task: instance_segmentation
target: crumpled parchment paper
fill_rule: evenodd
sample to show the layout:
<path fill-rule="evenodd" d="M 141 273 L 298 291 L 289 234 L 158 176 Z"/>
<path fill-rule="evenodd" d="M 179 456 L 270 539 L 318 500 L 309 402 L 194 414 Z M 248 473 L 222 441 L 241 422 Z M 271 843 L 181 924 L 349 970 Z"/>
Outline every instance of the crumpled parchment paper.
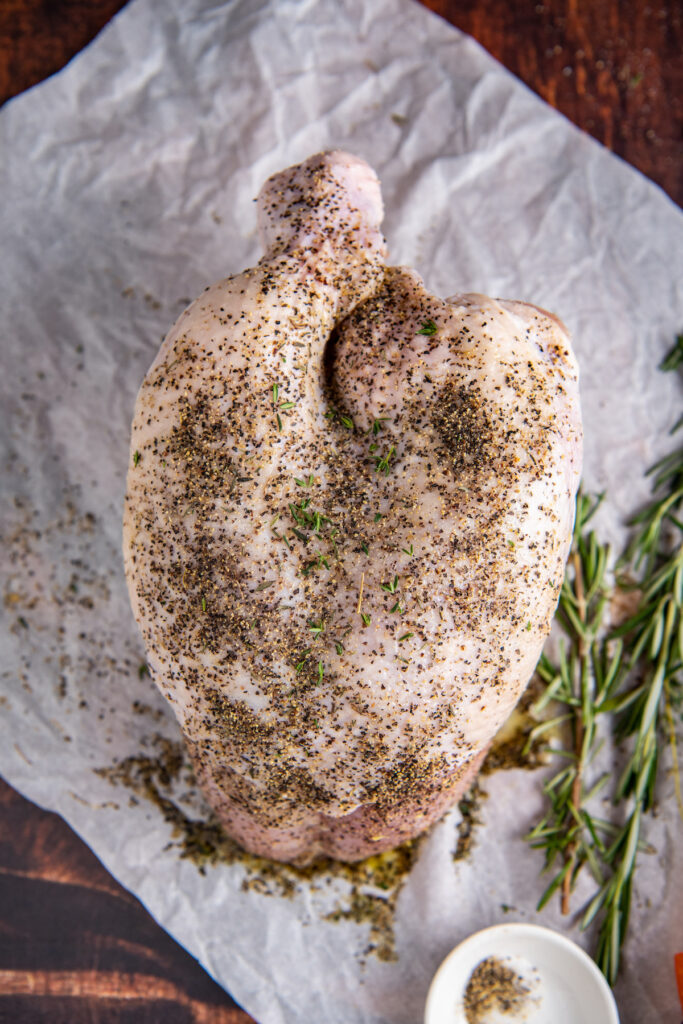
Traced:
<path fill-rule="evenodd" d="M 20 792 L 65 816 L 106 865 L 261 1023 L 412 1024 L 420 1020 L 430 978 L 446 952 L 473 930 L 503 920 L 540 921 L 589 942 L 553 905 L 536 916 L 541 860 L 520 838 L 542 810 L 541 773 L 500 772 L 485 782 L 489 793 L 471 857 L 454 864 L 457 809 L 431 831 L 399 896 L 395 924 L 398 961 L 387 964 L 367 955 L 368 925 L 325 919 L 349 894 L 345 881 L 301 885 L 290 898 L 245 890 L 242 864 L 209 866 L 203 875 L 170 844 L 171 828 L 157 808 L 93 771 L 140 752 L 156 732 L 177 741 L 179 730 L 148 679 L 137 674 L 145 655 L 128 605 L 120 554 L 120 521 L 133 399 L 158 344 L 184 305 L 207 284 L 258 259 L 253 198 L 267 175 L 326 147 L 344 147 L 366 158 L 382 176 L 392 262 L 414 265 L 438 295 L 470 290 L 533 301 L 559 313 L 573 332 L 581 366 L 586 438 L 586 488 L 607 491 L 599 528 L 620 545 L 624 519 L 649 494 L 643 471 L 671 445 L 666 435 L 681 406 L 677 380 L 655 368 L 683 322 L 683 219 L 664 194 L 549 109 L 470 40 L 409 0 L 134 0 L 64 72 L 9 104 L 0 115 L 1 239 L 0 277 L 3 609 L 0 770 Z M 664 776 L 658 817 L 647 828 L 653 852 L 641 854 L 630 935 L 617 993 L 623 1024 L 678 1021 L 670 961 L 683 919 L 683 847 L 670 776 Z"/>

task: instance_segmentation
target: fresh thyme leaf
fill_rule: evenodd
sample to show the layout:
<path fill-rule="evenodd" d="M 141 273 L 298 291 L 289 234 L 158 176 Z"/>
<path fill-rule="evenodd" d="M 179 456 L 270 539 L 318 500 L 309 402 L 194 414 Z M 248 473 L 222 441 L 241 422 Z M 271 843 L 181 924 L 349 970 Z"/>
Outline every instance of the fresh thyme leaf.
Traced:
<path fill-rule="evenodd" d="M 411 543 L 408 548 L 403 548 L 402 551 L 407 555 L 411 557 L 413 556 L 414 552 L 413 548 L 413 544 Z"/>
<path fill-rule="evenodd" d="M 314 511 L 312 515 L 313 523 L 313 528 L 315 533 L 319 534 L 323 522 L 327 520 L 327 517 L 323 516 L 320 512 Z"/>
<path fill-rule="evenodd" d="M 136 450 L 133 455 L 133 464 L 136 468 L 141 458 L 140 452 Z"/>
<path fill-rule="evenodd" d="M 395 594 L 398 587 L 399 577 L 396 575 L 393 580 L 388 583 L 381 584 L 382 589 L 387 592 L 391 594 Z"/>
<path fill-rule="evenodd" d="M 411 632 L 407 632 L 398 638 L 398 642 L 400 643 L 404 641 L 413 637 L 415 633 Z"/>
<path fill-rule="evenodd" d="M 421 327 L 417 332 L 418 335 L 422 335 L 431 336 L 435 335 L 437 331 L 437 325 L 432 319 L 428 319 L 422 322 Z"/>
<path fill-rule="evenodd" d="M 350 430 L 354 430 L 354 424 L 352 419 L 346 415 L 342 414 L 340 416 L 340 420 L 343 426 Z"/>
<path fill-rule="evenodd" d="M 364 626 L 368 626 L 370 624 L 371 620 L 371 615 L 367 613 L 361 612 L 361 616 Z"/>
<path fill-rule="evenodd" d="M 204 595 L 201 599 L 201 607 L 203 612 L 205 612 L 207 607 L 206 597 L 205 599 Z"/>
<path fill-rule="evenodd" d="M 383 518 L 383 514 L 378 512 L 374 514 L 374 522 L 377 523 Z"/>
<path fill-rule="evenodd" d="M 298 675 L 305 668 L 306 661 L 309 656 L 311 652 L 310 648 L 304 650 L 300 656 L 300 659 L 294 668 Z"/>
<path fill-rule="evenodd" d="M 309 628 L 311 632 L 316 637 L 320 635 L 324 630 L 324 623 L 322 622 L 319 623 L 309 622 Z"/>
<path fill-rule="evenodd" d="M 383 473 L 387 476 L 389 475 L 390 467 L 390 462 L 396 451 L 395 446 L 391 445 L 384 456 L 375 456 L 375 468 L 377 472 Z"/>
<path fill-rule="evenodd" d="M 302 513 L 305 510 L 302 510 L 300 504 L 299 506 L 294 503 L 289 503 L 289 509 L 292 516 L 297 522 L 301 524 L 305 524 L 306 520 Z"/>

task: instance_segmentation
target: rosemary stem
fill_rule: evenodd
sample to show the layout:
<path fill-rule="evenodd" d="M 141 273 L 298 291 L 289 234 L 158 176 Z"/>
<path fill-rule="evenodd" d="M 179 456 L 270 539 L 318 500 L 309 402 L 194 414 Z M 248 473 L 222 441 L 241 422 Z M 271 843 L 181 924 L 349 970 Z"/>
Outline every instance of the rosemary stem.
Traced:
<path fill-rule="evenodd" d="M 574 721 L 574 748 L 576 756 L 576 769 L 573 781 L 571 798 L 573 807 L 581 807 L 582 773 L 582 753 L 584 737 L 584 725 L 580 705 L 576 710 Z M 566 917 L 570 912 L 570 897 L 572 880 L 574 875 L 577 853 L 577 842 L 573 841 L 568 844 L 565 857 L 571 866 L 565 875 L 562 882 L 561 911 Z M 582 566 L 580 552 L 574 549 L 572 557 L 575 578 L 574 582 L 577 601 L 577 615 L 583 627 L 586 622 L 586 605 Z M 585 636 L 582 634 L 577 637 L 578 669 L 574 681 L 574 695 L 581 701 L 586 657 L 586 647 Z"/>
<path fill-rule="evenodd" d="M 669 734 L 669 741 L 672 759 L 672 769 L 674 781 L 674 786 L 679 815 L 683 822 L 683 794 L 681 790 L 681 777 L 678 757 L 676 737 L 676 730 L 671 703 L 669 682 L 665 679 L 664 688 L 664 696 L 665 694 L 664 706 L 666 722 Z"/>

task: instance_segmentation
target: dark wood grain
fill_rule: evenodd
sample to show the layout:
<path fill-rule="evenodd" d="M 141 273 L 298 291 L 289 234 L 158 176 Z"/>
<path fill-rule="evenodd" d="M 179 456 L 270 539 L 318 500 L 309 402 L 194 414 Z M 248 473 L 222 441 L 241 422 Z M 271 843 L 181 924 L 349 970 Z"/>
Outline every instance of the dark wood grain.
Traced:
<path fill-rule="evenodd" d="M 473 36 L 501 62 L 556 109 L 660 185 L 678 203 L 683 205 L 683 8 L 679 0 L 554 0 L 539 4 L 528 0 L 422 0 L 423 4 Z M 2 0 L 0 7 L 0 104 L 57 70 L 79 51 L 122 5 L 121 0 Z"/>
<path fill-rule="evenodd" d="M 9 1024 L 129 1024 L 253 1024 L 252 1019 L 210 978 L 197 962 L 158 926 L 137 899 L 120 886 L 101 865 L 95 856 L 60 817 L 42 810 L 20 796 L 0 779 L 0 1021 Z"/>
<path fill-rule="evenodd" d="M 37 808 L 0 781 L 0 1024 L 221 1024 L 248 1024 L 252 1020 L 207 976 L 197 963 L 158 927 L 137 900 L 117 884 L 62 819 Z M 683 61 L 683 16 L 680 0 L 553 0 L 541 4 L 528 0 L 422 0 L 425 5 L 471 35 L 540 96 L 664 188 L 678 202 L 683 204 Z M 0 104 L 57 71 L 95 35 L 124 4 L 119 0 L 0 0 Z"/>
<path fill-rule="evenodd" d="M 660 185 L 678 203 L 683 205 L 683 5 L 675 0 L 551 0 L 540 4 L 529 0 L 422 0 L 425 5 L 477 39 L 491 53 L 552 106 Z"/>
<path fill-rule="evenodd" d="M 58 71 L 95 36 L 113 15 L 126 4 L 120 0 L 0 0 L 0 104 Z"/>

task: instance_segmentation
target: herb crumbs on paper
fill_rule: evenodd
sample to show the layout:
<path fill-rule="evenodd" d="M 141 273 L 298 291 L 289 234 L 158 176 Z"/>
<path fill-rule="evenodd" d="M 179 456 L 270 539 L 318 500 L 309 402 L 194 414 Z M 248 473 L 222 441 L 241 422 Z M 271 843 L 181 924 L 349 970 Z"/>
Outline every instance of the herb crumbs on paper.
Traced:
<path fill-rule="evenodd" d="M 481 807 L 488 794 L 481 784 L 481 779 L 497 771 L 517 768 L 532 770 L 546 764 L 550 758 L 547 752 L 547 734 L 537 738 L 531 737 L 531 732 L 538 724 L 538 720 L 531 715 L 531 708 L 545 688 L 540 679 L 535 675 L 517 706 L 495 736 L 489 751 L 476 778 L 467 792 L 458 803 L 461 819 L 457 826 L 458 839 L 452 858 L 455 862 L 468 858 L 473 848 L 476 829 L 482 824 Z"/>
<path fill-rule="evenodd" d="M 539 722 L 532 712 L 533 706 L 546 688 L 539 676 L 535 674 L 516 707 L 498 731 L 481 768 L 481 775 L 488 775 L 500 769 L 518 768 L 533 770 L 549 763 L 548 743 L 549 737 L 548 731 L 541 735 L 532 735 L 532 731 L 538 726 Z"/>
<path fill-rule="evenodd" d="M 107 768 L 96 769 L 96 773 L 114 784 L 122 784 L 133 792 L 132 803 L 143 797 L 155 805 L 173 829 L 172 846 L 178 847 L 180 858 L 192 861 L 203 875 L 212 866 L 238 863 L 247 871 L 241 885 L 243 890 L 270 896 L 293 897 L 301 883 L 308 882 L 318 890 L 335 878 L 345 881 L 350 886 L 336 906 L 324 919 L 330 921 L 352 920 L 356 923 L 369 925 L 369 941 L 363 952 L 385 962 L 396 960 L 394 925 L 394 915 L 399 893 L 416 859 L 420 840 L 409 841 L 392 850 L 349 864 L 325 858 L 302 868 L 256 856 L 245 851 L 225 833 L 217 818 L 207 809 L 203 818 L 193 818 L 179 805 L 180 801 L 198 790 L 183 742 L 170 740 L 158 733 L 143 739 L 144 752 L 124 759 Z"/>
<path fill-rule="evenodd" d="M 480 786 L 477 778 L 467 792 L 458 803 L 458 808 L 462 816 L 457 828 L 458 836 L 456 848 L 453 854 L 453 860 L 458 861 L 467 858 L 472 850 L 474 833 L 476 827 L 482 823 L 479 814 L 482 801 L 487 795 Z"/>

